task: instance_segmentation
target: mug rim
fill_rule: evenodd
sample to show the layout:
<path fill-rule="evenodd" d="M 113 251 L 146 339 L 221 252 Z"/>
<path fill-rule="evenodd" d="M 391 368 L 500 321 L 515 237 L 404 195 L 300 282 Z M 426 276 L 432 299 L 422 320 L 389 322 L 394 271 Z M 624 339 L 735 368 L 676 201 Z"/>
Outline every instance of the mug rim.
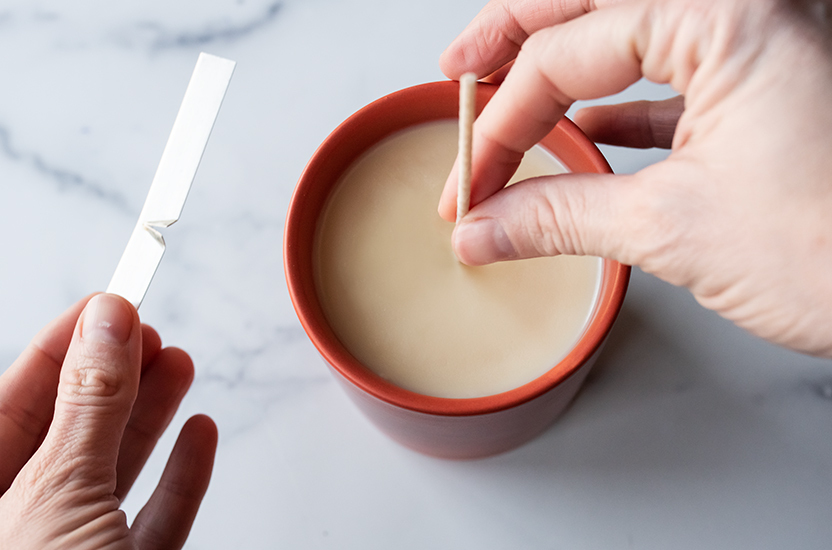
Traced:
<path fill-rule="evenodd" d="M 421 394 L 399 387 L 376 374 L 362 364 L 344 347 L 328 323 L 316 295 L 312 266 L 314 235 L 321 210 L 344 170 L 372 146 L 395 132 L 421 123 L 457 117 L 458 81 L 442 81 L 423 84 L 396 91 L 369 104 L 353 114 L 328 135 L 309 160 L 298 181 L 291 199 L 284 228 L 284 272 L 291 300 L 305 332 L 327 363 L 349 382 L 366 393 L 393 406 L 417 412 L 442 416 L 467 416 L 493 413 L 520 405 L 552 390 L 578 371 L 602 346 L 621 308 L 630 277 L 630 267 L 613 260 L 602 259 L 602 278 L 594 308 L 587 326 L 569 353 L 539 377 L 516 388 L 488 396 L 468 398 L 447 398 Z M 611 168 L 598 149 L 574 123 L 564 117 L 540 144 L 572 172 L 612 173 Z M 493 84 L 477 83 L 477 112 L 481 110 L 499 87 Z M 317 209 L 312 220 L 307 211 L 311 205 Z M 321 191 L 320 178 L 325 180 L 326 189 Z"/>

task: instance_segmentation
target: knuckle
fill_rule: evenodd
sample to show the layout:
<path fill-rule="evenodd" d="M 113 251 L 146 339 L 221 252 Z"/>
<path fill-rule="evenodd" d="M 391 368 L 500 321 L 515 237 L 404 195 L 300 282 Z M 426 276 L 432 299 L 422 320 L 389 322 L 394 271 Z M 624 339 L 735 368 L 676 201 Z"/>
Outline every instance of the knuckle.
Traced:
<path fill-rule="evenodd" d="M 77 473 L 79 465 L 77 458 L 66 452 L 56 452 L 49 454 L 39 454 L 37 458 L 29 462 L 20 472 L 14 482 L 13 489 L 20 492 L 21 513 L 34 515 L 43 508 L 52 505 L 59 500 L 73 487 L 72 481 Z"/>
<path fill-rule="evenodd" d="M 564 193 L 556 186 L 537 184 L 534 189 L 535 200 L 529 201 L 523 217 L 523 226 L 525 230 L 525 237 L 531 248 L 530 252 L 537 256 L 552 256 L 560 254 L 582 254 L 584 249 L 583 239 L 575 221 L 586 208 L 581 196 L 574 196 Z"/>
<path fill-rule="evenodd" d="M 547 201 L 537 200 L 526 210 L 523 222 L 526 240 L 530 244 L 532 256 L 553 256 L 563 247 L 558 246 L 561 241 L 558 220 L 553 205 Z"/>
<path fill-rule="evenodd" d="M 659 262 L 679 247 L 678 243 L 682 236 L 676 219 L 665 207 L 662 200 L 653 194 L 643 196 L 639 203 L 632 205 L 627 215 L 629 225 L 634 236 L 631 263 L 643 266 L 647 266 Z"/>
<path fill-rule="evenodd" d="M 82 356 L 73 368 L 67 369 L 63 378 L 61 388 L 62 397 L 66 400 L 73 402 L 101 398 L 110 398 L 116 396 L 124 385 L 124 376 L 120 371 L 103 358 Z"/>
<path fill-rule="evenodd" d="M 683 278 L 689 276 L 682 273 L 688 260 L 685 256 L 700 233 L 696 227 L 701 221 L 700 212 L 708 210 L 702 208 L 701 201 L 689 186 L 668 185 L 659 178 L 648 177 L 643 180 L 637 192 L 630 195 L 632 199 L 627 203 L 624 213 L 624 221 L 628 227 L 628 237 L 632 245 L 630 249 L 630 257 L 625 260 L 634 265 L 638 265 L 650 272 L 661 275 L 672 280 L 676 284 L 684 284 Z"/>

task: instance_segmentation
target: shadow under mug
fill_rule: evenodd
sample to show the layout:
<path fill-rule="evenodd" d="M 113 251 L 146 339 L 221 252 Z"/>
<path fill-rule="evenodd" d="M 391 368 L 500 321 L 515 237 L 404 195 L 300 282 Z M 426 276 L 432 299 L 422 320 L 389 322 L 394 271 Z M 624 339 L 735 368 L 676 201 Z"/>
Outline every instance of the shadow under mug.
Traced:
<path fill-rule="evenodd" d="M 359 362 L 341 343 L 328 323 L 318 299 L 314 281 L 313 250 L 318 219 L 331 192 L 352 163 L 375 144 L 394 133 L 421 123 L 458 117 L 459 86 L 457 82 L 447 81 L 420 85 L 398 91 L 373 102 L 350 117 L 329 135 L 314 154 L 300 177 L 289 206 L 284 233 L 284 267 L 289 293 L 303 328 L 346 392 L 364 414 L 383 432 L 405 446 L 428 455 L 458 459 L 483 457 L 512 449 L 540 434 L 564 411 L 577 392 L 595 360 L 620 310 L 629 280 L 630 267 L 611 260 L 603 260 L 600 290 L 593 312 L 581 337 L 568 354 L 548 371 L 531 382 L 509 391 L 484 397 L 457 399 L 428 396 L 403 389 L 380 377 Z M 611 169 L 595 145 L 570 120 L 564 119 L 539 143 L 572 172 L 610 173 Z M 475 106 L 478 114 L 499 87 L 494 85 L 478 83 Z"/>

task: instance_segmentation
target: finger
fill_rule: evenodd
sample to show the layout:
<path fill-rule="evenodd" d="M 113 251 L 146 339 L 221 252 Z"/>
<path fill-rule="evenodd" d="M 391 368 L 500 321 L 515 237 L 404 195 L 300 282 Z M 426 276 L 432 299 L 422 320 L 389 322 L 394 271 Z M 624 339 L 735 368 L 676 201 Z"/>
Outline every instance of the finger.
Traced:
<path fill-rule="evenodd" d="M 595 255 L 628 263 L 633 259 L 628 253 L 626 246 L 630 240 L 624 212 L 630 195 L 629 189 L 638 176 L 617 176 L 606 174 L 566 174 L 537 178 L 518 183 L 481 203 L 462 219 L 455 229 L 453 237 L 454 250 L 459 260 L 468 265 L 476 266 L 501 261 L 562 254 L 579 255 Z"/>
<path fill-rule="evenodd" d="M 680 96 L 660 101 L 639 101 L 614 105 L 595 106 L 582 109 L 576 113 L 575 122 L 589 138 L 596 142 L 634 148 L 648 148 L 657 147 L 670 149 L 678 121 L 684 109 L 684 96 Z"/>
<path fill-rule="evenodd" d="M 533 33 L 541 29 L 576 18 L 591 10 L 611 4 L 616 0 L 598 0 L 587 2 L 583 0 L 557 0 L 553 1 L 531 0 L 491 0 L 474 19 L 440 56 L 440 69 L 451 79 L 458 80 L 461 75 L 467 72 L 474 72 L 479 77 L 484 77 L 497 70 L 516 57 L 526 39 Z"/>
<path fill-rule="evenodd" d="M 98 492 L 104 495 L 111 494 L 115 487 L 115 466 L 122 434 L 137 393 L 140 372 L 141 352 L 141 328 L 135 308 L 123 298 L 110 294 L 102 294 L 93 298 L 86 306 L 78 322 L 61 370 L 53 421 L 43 443 L 27 466 L 35 472 L 50 472 L 49 477 L 40 481 L 59 486 L 71 479 L 84 487 L 87 495 Z"/>
<path fill-rule="evenodd" d="M 167 427 L 179 406 L 193 379 L 194 373 L 193 363 L 187 353 L 177 348 L 165 348 L 159 352 L 142 373 L 138 394 L 129 420 L 125 428 L 117 464 L 117 482 L 115 496 L 121 500 L 126 496 L 138 476 L 160 437 Z"/>
<path fill-rule="evenodd" d="M 61 365 L 67 352 L 75 325 L 84 307 L 92 296 L 87 296 L 73 305 L 39 332 L 21 355 L 0 378 L 0 448 L 2 452 L 0 463 L 0 494 L 4 493 L 22 467 L 31 457 L 41 440 L 45 430 L 52 418 Z"/>
<path fill-rule="evenodd" d="M 138 514 L 131 528 L 139 547 L 143 549 L 172 549 L 181 548 L 185 542 L 209 483 L 217 444 L 217 428 L 208 416 L 198 415 L 189 419 L 183 427 L 158 485 L 148 502 Z"/>
<path fill-rule="evenodd" d="M 633 8 L 629 4 L 590 13 L 567 23 L 539 31 L 527 40 L 512 69 L 474 124 L 472 159 L 471 205 L 475 205 L 504 187 L 517 168 L 525 152 L 548 134 L 576 99 L 592 99 L 617 93 L 642 77 L 641 55 L 633 37 L 643 30 L 645 3 Z M 454 221 L 457 183 L 457 171 L 452 169 L 440 199 L 439 212 L 445 220 Z"/>
<path fill-rule="evenodd" d="M 481 81 L 489 83 L 498 85 L 502 83 L 505 79 L 512 67 L 515 62 L 512 60 L 490 74 L 482 78 Z"/>
<path fill-rule="evenodd" d="M 151 363 L 162 348 L 162 344 L 161 339 L 157 332 L 150 326 L 142 324 L 141 328 L 142 336 L 142 372 Z"/>

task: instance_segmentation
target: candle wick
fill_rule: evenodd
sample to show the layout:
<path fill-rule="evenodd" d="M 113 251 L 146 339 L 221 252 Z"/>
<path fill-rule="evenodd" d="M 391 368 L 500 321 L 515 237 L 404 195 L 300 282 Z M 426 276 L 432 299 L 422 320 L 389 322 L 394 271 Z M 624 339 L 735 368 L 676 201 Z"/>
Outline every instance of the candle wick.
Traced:
<path fill-rule="evenodd" d="M 460 77 L 459 120 L 458 165 L 458 188 L 456 221 L 457 223 L 468 213 L 470 205 L 472 153 L 472 138 L 475 109 L 476 74 L 472 73 L 465 73 Z"/>

